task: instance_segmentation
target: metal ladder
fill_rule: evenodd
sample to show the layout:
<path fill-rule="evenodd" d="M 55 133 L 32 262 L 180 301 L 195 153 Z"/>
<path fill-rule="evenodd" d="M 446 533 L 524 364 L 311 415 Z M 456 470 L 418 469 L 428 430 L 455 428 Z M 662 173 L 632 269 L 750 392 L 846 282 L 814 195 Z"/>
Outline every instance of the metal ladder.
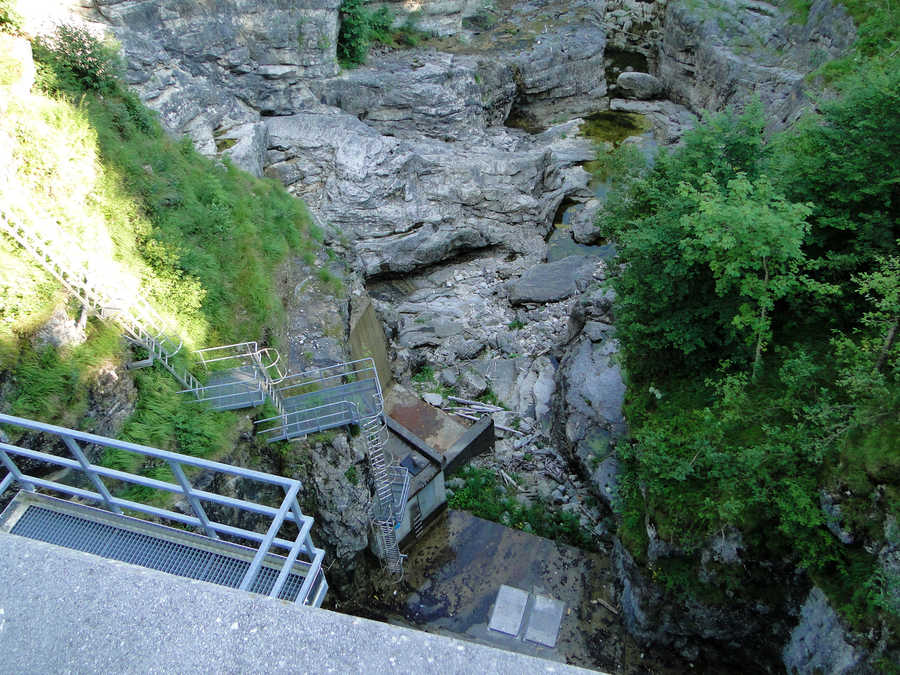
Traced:
<path fill-rule="evenodd" d="M 413 530 L 416 538 L 418 539 L 424 533 L 424 524 L 420 507 L 418 501 L 414 501 L 412 505 Z"/>
<path fill-rule="evenodd" d="M 392 486 L 383 450 L 385 442 L 386 424 L 382 415 L 365 420 L 362 425 L 365 436 L 369 461 L 371 466 L 376 497 L 375 512 L 373 521 L 383 549 L 385 565 L 389 572 L 395 576 L 402 577 L 403 571 L 403 556 L 400 552 L 396 534 L 396 517 L 394 511 Z"/>
<path fill-rule="evenodd" d="M 176 366 L 172 358 L 182 349 L 182 341 L 175 342 L 167 336 L 167 324 L 141 295 L 131 299 L 128 307 L 120 307 L 105 291 L 91 282 L 87 270 L 67 264 L 64 256 L 56 252 L 52 242 L 43 238 L 4 211 L 0 210 L 0 228 L 32 256 L 45 269 L 57 279 L 82 302 L 87 309 L 100 317 L 114 320 L 130 335 L 131 339 L 149 352 L 150 358 L 159 361 L 185 388 L 194 389 L 201 385 L 187 369 Z M 54 235 L 55 241 L 64 238 L 60 231 Z M 74 242 L 68 242 L 66 246 L 75 246 Z"/>

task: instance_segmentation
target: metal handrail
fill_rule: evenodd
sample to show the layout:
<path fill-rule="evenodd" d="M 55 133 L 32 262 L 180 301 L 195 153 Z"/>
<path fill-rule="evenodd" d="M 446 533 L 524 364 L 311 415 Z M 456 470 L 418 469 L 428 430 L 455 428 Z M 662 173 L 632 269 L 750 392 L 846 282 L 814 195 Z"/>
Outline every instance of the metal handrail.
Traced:
<path fill-rule="evenodd" d="M 241 583 L 241 588 L 250 588 L 273 546 L 289 551 L 271 596 L 276 598 L 298 556 L 302 552 L 306 555 L 307 575 L 298 599 L 306 604 L 315 579 L 320 574 L 324 551 L 314 547 L 309 533 L 314 519 L 302 513 L 297 498 L 302 484 L 297 480 L 194 457 L 4 414 L 0 414 L 0 423 L 23 429 L 41 432 L 60 438 L 74 459 L 14 445 L 0 431 L 0 462 L 10 473 L 0 481 L 0 495 L 15 482 L 28 492 L 41 488 L 104 504 L 111 512 L 120 513 L 124 509 L 200 528 L 211 538 L 218 538 L 220 534 L 242 539 L 256 545 L 256 553 Z M 194 488 L 184 472 L 185 466 L 239 477 L 281 487 L 286 495 L 278 508 Z M 77 441 L 127 451 L 166 462 L 177 480 L 175 483 L 133 474 L 91 463 Z M 102 478 L 116 480 L 180 495 L 190 504 L 193 515 L 176 512 L 112 495 Z M 10 454 L 37 460 L 83 473 L 94 486 L 94 491 L 23 473 L 12 459 Z M 272 518 L 265 534 L 211 520 L 200 502 L 208 502 Z M 298 537 L 291 541 L 277 536 L 284 522 L 293 522 L 299 529 Z"/>
<path fill-rule="evenodd" d="M 356 404 L 351 401 L 339 401 L 294 411 L 255 421 L 255 425 L 278 420 L 281 424 L 260 430 L 260 433 L 271 433 L 293 425 L 298 425 L 308 422 L 317 422 L 316 426 L 323 426 L 320 422 L 332 418 L 347 420 L 343 424 L 357 423 L 361 420 Z M 309 413 L 316 413 L 309 417 L 303 416 Z M 323 412 L 329 410 L 334 412 Z"/>
<path fill-rule="evenodd" d="M 0 208 L 0 228 L 29 253 L 52 275 L 84 303 L 86 307 L 102 316 L 107 309 L 115 309 L 114 318 L 155 357 L 159 359 L 170 373 L 185 386 L 193 386 L 196 380 L 187 370 L 175 368 L 169 361 L 183 347 L 183 341 L 179 338 L 177 344 L 166 336 L 168 324 L 142 296 L 133 297 L 127 308 L 114 308 L 111 293 L 97 287 L 91 279 L 86 269 L 69 266 L 67 256 L 57 254 L 47 235 L 37 233 Z M 56 227 L 53 236 L 56 248 L 60 240 L 66 244 L 66 248 L 80 248 L 77 244 Z M 154 334 L 144 328 L 148 323 L 152 327 Z"/>
<path fill-rule="evenodd" d="M 205 366 L 211 363 L 232 359 L 244 359 L 253 356 L 258 350 L 257 342 L 253 341 L 210 347 L 194 351 L 195 355 L 199 356 L 201 363 Z M 218 352 L 230 349 L 232 353 L 223 356 L 212 358 L 206 358 L 205 354 L 213 352 Z M 238 348 L 245 348 L 243 352 L 238 351 Z"/>
<path fill-rule="evenodd" d="M 276 348 L 267 347 L 257 351 L 255 357 L 259 366 L 263 371 L 271 384 L 279 384 L 286 376 L 278 365 L 281 357 L 280 353 Z M 268 363 L 264 362 L 263 357 L 269 358 L 273 352 L 275 357 Z M 274 369 L 277 377 L 273 378 L 270 374 L 270 369 Z"/>

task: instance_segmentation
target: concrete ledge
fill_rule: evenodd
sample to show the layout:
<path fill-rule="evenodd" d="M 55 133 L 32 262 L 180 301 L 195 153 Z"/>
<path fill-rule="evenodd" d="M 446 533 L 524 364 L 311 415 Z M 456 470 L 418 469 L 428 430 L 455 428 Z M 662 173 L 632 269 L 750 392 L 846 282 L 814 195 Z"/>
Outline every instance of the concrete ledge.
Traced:
<path fill-rule="evenodd" d="M 182 673 L 237 672 L 438 673 L 589 673 L 571 666 L 320 609 L 309 608 L 149 570 L 7 534 L 0 534 L 0 568 L 4 577 L 0 589 L 0 672 L 99 672 L 122 673 L 175 672 Z"/>
<path fill-rule="evenodd" d="M 494 422 L 490 415 L 486 415 L 472 425 L 451 447 L 445 454 L 447 458 L 447 463 L 444 469 L 447 477 L 458 470 L 470 459 L 492 449 L 495 443 Z"/>
<path fill-rule="evenodd" d="M 389 429 L 405 440 L 424 456 L 441 468 L 446 460 L 446 459 L 438 453 L 425 442 L 401 424 L 388 415 L 385 415 L 386 423 Z"/>

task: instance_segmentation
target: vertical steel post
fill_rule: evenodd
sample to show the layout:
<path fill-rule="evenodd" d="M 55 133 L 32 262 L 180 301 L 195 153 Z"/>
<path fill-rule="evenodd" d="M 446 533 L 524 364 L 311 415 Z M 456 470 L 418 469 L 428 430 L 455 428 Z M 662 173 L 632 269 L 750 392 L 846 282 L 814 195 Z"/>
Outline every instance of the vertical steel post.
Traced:
<path fill-rule="evenodd" d="M 180 464 L 174 461 L 169 461 L 168 463 L 173 473 L 178 480 L 186 497 L 191 505 L 196 515 L 203 525 L 204 529 L 209 537 L 215 539 L 219 538 L 217 533 L 211 524 L 199 499 L 193 493 L 193 489 L 190 482 L 187 478 L 182 469 Z"/>
<path fill-rule="evenodd" d="M 292 569 L 301 550 L 305 548 L 305 541 L 309 539 L 310 522 L 307 518 L 302 525 L 298 525 L 300 529 L 298 536 L 291 548 L 282 568 L 269 595 L 270 597 L 277 598 L 281 591 Z M 295 499 L 291 507 L 295 515 L 300 511 Z M 306 598 L 301 598 L 301 601 L 305 603 Z M 310 555 L 311 560 L 314 558 Z"/>
<path fill-rule="evenodd" d="M 291 485 L 282 504 L 269 527 L 265 536 L 256 554 L 239 587 L 240 590 L 248 590 L 250 586 L 257 576 L 265 557 L 268 553 L 274 539 L 282 525 L 285 518 L 293 503 L 296 499 L 300 486 L 299 482 Z"/>
<path fill-rule="evenodd" d="M 100 478 L 93 470 L 89 462 L 80 447 L 74 439 L 68 436 L 62 436 L 62 440 L 69 450 L 79 463 L 91 481 L 94 486 L 101 495 L 108 510 L 120 515 L 122 511 L 112 503 L 112 497 L 107 488 Z"/>

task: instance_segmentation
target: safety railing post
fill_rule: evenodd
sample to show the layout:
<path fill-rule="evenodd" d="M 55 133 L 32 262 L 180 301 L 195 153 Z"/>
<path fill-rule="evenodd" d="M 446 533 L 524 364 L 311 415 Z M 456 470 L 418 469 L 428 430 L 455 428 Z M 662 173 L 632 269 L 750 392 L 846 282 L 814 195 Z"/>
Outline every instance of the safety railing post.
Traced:
<path fill-rule="evenodd" d="M 201 522 L 207 535 L 211 538 L 218 539 L 219 537 L 212 525 L 200 501 L 194 493 L 192 485 L 185 474 L 180 464 L 174 461 L 169 461 L 168 463 L 172 471 L 182 488 L 184 495 L 188 500 L 194 512 L 194 514 Z"/>
<path fill-rule="evenodd" d="M 240 590 L 248 590 L 250 586 L 257 576 L 264 560 L 270 549 L 273 541 L 281 527 L 288 512 L 291 508 L 291 503 L 296 500 L 300 485 L 296 482 L 287 489 L 286 496 L 265 535 L 256 554 L 239 587 Z"/>
<path fill-rule="evenodd" d="M 112 503 L 112 496 L 109 492 L 106 486 L 95 472 L 80 447 L 75 440 L 68 436 L 62 436 L 62 440 L 72 454 L 79 463 L 83 470 L 102 497 L 107 509 L 120 515 L 122 511 Z"/>

